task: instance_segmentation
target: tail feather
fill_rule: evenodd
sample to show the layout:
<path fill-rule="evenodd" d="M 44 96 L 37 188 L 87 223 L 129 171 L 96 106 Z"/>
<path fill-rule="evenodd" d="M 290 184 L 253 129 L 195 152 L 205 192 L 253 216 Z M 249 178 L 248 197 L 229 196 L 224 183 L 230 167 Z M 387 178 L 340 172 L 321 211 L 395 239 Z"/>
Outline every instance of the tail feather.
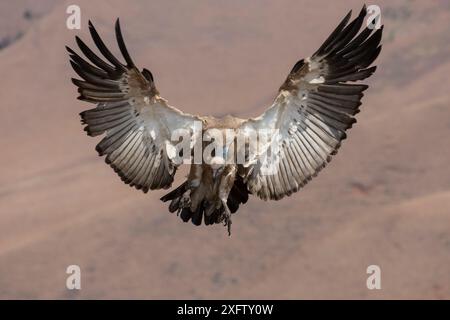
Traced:
<path fill-rule="evenodd" d="M 183 195 L 183 194 L 186 190 L 187 185 L 187 181 L 185 181 L 185 182 L 167 194 L 160 198 L 161 201 L 166 202 L 169 200 L 174 200 L 172 199 L 178 198 Z"/>
<path fill-rule="evenodd" d="M 197 226 L 201 225 L 203 216 L 204 209 L 203 206 L 203 201 L 202 204 L 198 206 L 198 207 L 195 213 L 194 211 L 191 218 L 192 223 Z"/>

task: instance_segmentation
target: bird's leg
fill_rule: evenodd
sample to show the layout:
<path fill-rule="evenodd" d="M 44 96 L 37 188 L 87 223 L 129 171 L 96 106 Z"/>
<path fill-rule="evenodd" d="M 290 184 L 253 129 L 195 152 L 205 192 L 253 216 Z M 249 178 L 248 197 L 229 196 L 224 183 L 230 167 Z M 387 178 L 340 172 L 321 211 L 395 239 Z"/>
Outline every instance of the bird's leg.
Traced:
<path fill-rule="evenodd" d="M 233 187 L 234 182 L 237 169 L 234 165 L 227 165 L 221 174 L 218 189 L 218 196 L 222 203 L 223 209 L 224 207 L 224 212 L 223 216 L 224 222 L 228 229 L 228 234 L 231 235 L 231 212 L 227 204 L 227 200 L 232 187 Z"/>
<path fill-rule="evenodd" d="M 224 225 L 227 226 L 228 231 L 228 235 L 231 236 L 231 226 L 232 222 L 231 217 L 231 212 L 228 207 L 227 204 L 227 200 L 225 199 L 221 199 L 222 203 L 223 206 L 225 211 L 224 216 Z"/>

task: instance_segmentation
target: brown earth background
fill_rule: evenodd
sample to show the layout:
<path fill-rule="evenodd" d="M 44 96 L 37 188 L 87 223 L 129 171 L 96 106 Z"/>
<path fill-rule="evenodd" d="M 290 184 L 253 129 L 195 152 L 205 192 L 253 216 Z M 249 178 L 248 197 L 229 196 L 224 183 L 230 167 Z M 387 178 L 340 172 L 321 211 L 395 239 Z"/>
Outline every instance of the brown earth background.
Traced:
<path fill-rule="evenodd" d="M 259 115 L 268 106 L 291 67 L 299 59 L 313 53 L 349 9 L 360 11 L 362 1 L 237 1 L 139 1 L 99 0 L 93 1 L 17 0 L 0 2 L 0 63 L 1 69 L 0 102 L 0 298 L 100 299 L 104 298 L 289 299 L 342 298 L 383 299 L 388 298 L 449 299 L 450 292 L 450 1 L 377 1 L 385 28 L 382 53 L 377 62 L 379 69 L 370 80 L 358 121 L 338 154 L 327 168 L 302 191 L 280 202 L 266 202 L 253 198 L 234 216 L 233 233 L 230 239 L 223 226 L 199 227 L 183 223 L 158 200 L 166 191 L 156 191 L 145 195 L 125 185 L 93 150 L 98 139 L 88 138 L 82 130 L 78 113 L 91 106 L 76 100 L 76 90 L 69 80 L 73 75 L 64 46 L 75 46 L 74 36 L 79 35 L 90 43 L 87 27 L 88 19 L 92 19 L 100 33 L 116 52 L 113 23 L 120 16 L 126 42 L 136 63 L 153 71 L 159 91 L 171 104 L 191 113 L 222 115 L 229 113 L 243 117 Z M 78 264 L 82 271 L 82 290 L 73 292 L 66 289 L 66 266 Z M 382 274 L 382 290 L 367 290 L 366 285 L 366 267 L 372 264 L 380 265 Z M 66 29 L 66 7 L 77 3 L 82 9 L 82 30 Z M 184 178 L 179 174 L 175 185 Z"/>

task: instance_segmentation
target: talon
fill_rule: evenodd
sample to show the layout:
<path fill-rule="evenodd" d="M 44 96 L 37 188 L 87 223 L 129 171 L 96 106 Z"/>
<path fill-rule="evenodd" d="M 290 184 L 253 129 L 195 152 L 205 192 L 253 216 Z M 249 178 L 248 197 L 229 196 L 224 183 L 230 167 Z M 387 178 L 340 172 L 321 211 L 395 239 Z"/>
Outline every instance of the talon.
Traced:
<path fill-rule="evenodd" d="M 232 225 L 231 217 L 230 217 L 227 219 L 227 223 L 228 235 L 231 236 L 231 223 Z"/>
<path fill-rule="evenodd" d="M 223 216 L 224 222 L 224 226 L 227 226 L 228 234 L 230 237 L 231 235 L 231 223 L 232 225 L 231 217 L 231 213 L 229 209 L 225 200 L 222 200 L 222 203 L 225 210 L 224 211 Z"/>
<path fill-rule="evenodd" d="M 190 195 L 191 191 L 189 188 L 182 196 L 181 200 L 180 201 L 180 208 L 182 208 L 189 207 L 191 203 Z"/>

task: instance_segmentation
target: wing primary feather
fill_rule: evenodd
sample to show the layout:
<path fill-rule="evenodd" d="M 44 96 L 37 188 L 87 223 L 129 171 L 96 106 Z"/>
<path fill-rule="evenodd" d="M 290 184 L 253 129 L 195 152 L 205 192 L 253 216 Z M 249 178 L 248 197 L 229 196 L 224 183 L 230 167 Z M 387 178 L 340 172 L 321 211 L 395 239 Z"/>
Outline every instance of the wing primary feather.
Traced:
<path fill-rule="evenodd" d="M 335 37 L 341 33 L 345 26 L 348 22 L 351 16 L 352 11 L 350 10 L 347 15 L 346 15 L 335 29 L 329 36 L 321 46 L 313 55 L 314 56 L 319 56 L 323 54 L 325 49 L 328 45 L 334 41 Z"/>
<path fill-rule="evenodd" d="M 106 116 L 116 115 L 120 115 L 124 114 L 129 110 L 126 108 L 122 108 L 103 109 L 93 108 L 95 109 L 91 109 L 81 112 L 80 114 L 82 121 L 87 123 L 90 120 L 102 118 Z"/>
<path fill-rule="evenodd" d="M 341 33 L 339 37 L 336 37 L 336 40 L 329 44 L 324 50 L 328 54 L 335 52 L 341 49 L 357 34 L 360 29 L 362 25 L 367 12 L 365 4 L 359 14 L 351 23 L 349 23 Z"/>
<path fill-rule="evenodd" d="M 354 102 L 356 101 L 340 100 L 334 100 L 327 97 L 326 95 L 311 93 L 308 99 L 315 102 L 318 101 L 322 102 L 323 104 L 328 105 L 333 108 L 335 107 L 353 110 L 361 105 L 360 101 Z"/>
<path fill-rule="evenodd" d="M 91 73 L 101 77 L 108 77 L 108 76 L 107 72 L 99 68 L 95 67 L 85 60 L 79 56 L 79 55 L 72 51 L 69 56 L 74 61 L 78 64 L 84 69 L 85 69 Z"/>
<path fill-rule="evenodd" d="M 93 52 L 77 35 L 75 38 L 78 45 L 80 49 L 87 58 L 93 63 L 100 68 L 106 71 L 109 75 L 113 75 L 117 73 L 115 69 L 110 65 L 104 61 Z"/>
<path fill-rule="evenodd" d="M 349 52 L 350 52 L 356 48 L 362 43 L 369 37 L 373 30 L 366 27 L 363 31 L 358 34 L 353 40 L 342 49 L 337 52 L 336 51 L 336 55 L 344 55 Z"/>
<path fill-rule="evenodd" d="M 342 95 L 349 95 L 358 94 L 364 91 L 368 88 L 368 85 L 360 84 L 338 84 L 336 85 L 322 85 L 317 88 L 317 91 L 320 92 L 330 93 Z"/>
<path fill-rule="evenodd" d="M 105 58 L 111 62 L 115 67 L 123 71 L 127 71 L 124 65 L 114 56 L 106 46 L 96 30 L 92 22 L 90 20 L 89 22 L 89 30 L 91 34 L 91 36 L 94 41 L 94 42 L 98 48 Z"/>
<path fill-rule="evenodd" d="M 360 44 L 358 48 L 347 53 L 343 54 L 343 57 L 347 59 L 351 59 L 360 54 L 369 52 L 375 48 L 377 48 L 381 40 L 382 36 L 383 29 L 384 27 L 382 26 L 361 44 Z"/>
<path fill-rule="evenodd" d="M 361 70 L 352 74 L 340 77 L 325 80 L 327 84 L 329 84 L 340 83 L 338 82 L 354 81 L 363 80 L 372 75 L 376 70 L 376 66 L 374 66 L 369 68 Z"/>
<path fill-rule="evenodd" d="M 83 70 L 80 66 L 73 61 L 71 60 L 70 62 L 74 70 L 80 77 L 89 82 L 96 84 L 100 86 L 104 86 L 110 88 L 118 89 L 119 88 L 118 83 L 117 81 L 108 79 L 104 79 L 88 73 Z"/>
<path fill-rule="evenodd" d="M 120 92 L 119 89 L 110 88 L 104 87 L 91 83 L 74 78 L 71 79 L 71 80 L 73 84 L 75 84 L 78 88 L 92 90 L 103 92 L 114 93 L 118 93 Z"/>
<path fill-rule="evenodd" d="M 121 30 L 121 28 L 119 18 L 117 18 L 115 26 L 117 42 L 118 42 L 119 48 L 129 68 L 135 67 L 135 65 L 130 56 L 126 47 Z"/>
<path fill-rule="evenodd" d="M 104 133 L 107 130 L 111 129 L 115 127 L 122 128 L 122 125 L 124 125 L 128 123 L 132 120 L 131 116 L 126 116 L 118 119 L 114 121 L 101 123 L 99 124 L 89 124 L 89 125 L 85 127 L 85 131 L 87 131 L 89 136 L 90 135 L 96 135 Z"/>
<path fill-rule="evenodd" d="M 117 101 L 124 100 L 125 94 L 122 92 L 109 92 L 97 91 L 86 89 L 84 89 L 80 91 L 82 94 L 87 96 L 88 97 L 96 98 L 100 101 L 108 101 L 115 100 Z"/>

